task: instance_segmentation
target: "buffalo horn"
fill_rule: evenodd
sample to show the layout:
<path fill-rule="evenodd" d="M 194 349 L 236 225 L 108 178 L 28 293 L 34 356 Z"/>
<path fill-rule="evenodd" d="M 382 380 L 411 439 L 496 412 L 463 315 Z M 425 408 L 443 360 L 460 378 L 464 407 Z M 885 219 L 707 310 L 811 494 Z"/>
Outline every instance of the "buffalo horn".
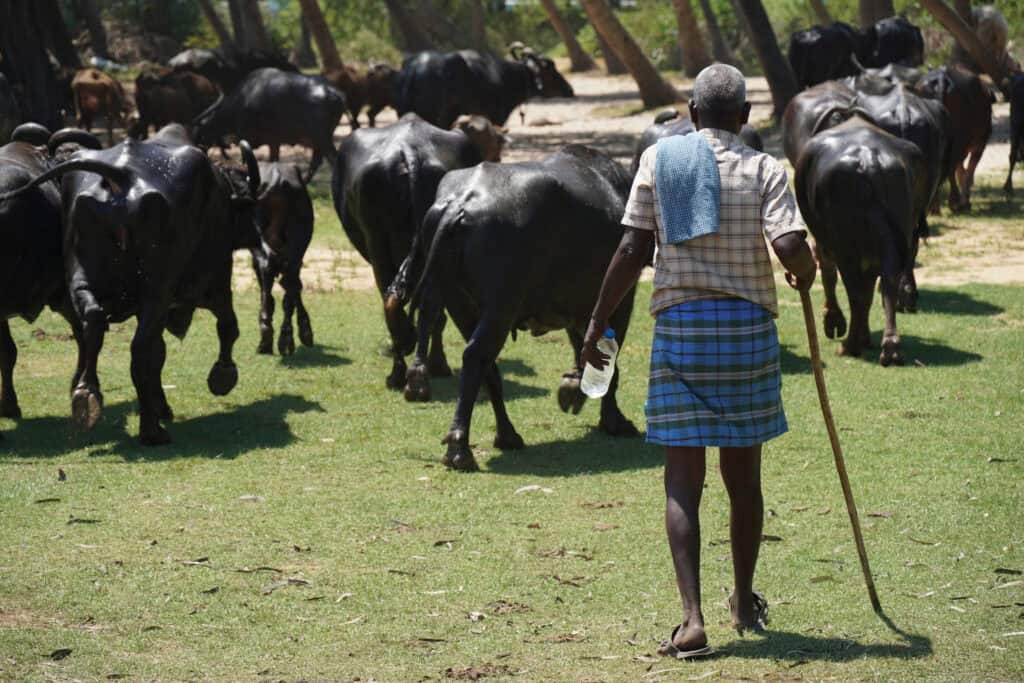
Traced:
<path fill-rule="evenodd" d="M 111 186 L 114 193 L 122 194 L 127 191 L 132 180 L 132 173 L 126 169 L 112 166 L 108 163 L 94 159 L 82 158 L 74 158 L 60 164 L 41 174 L 19 188 L 0 194 L 0 201 L 6 201 L 46 182 L 57 178 L 67 173 L 77 171 L 90 172 L 103 176 Z"/>
<path fill-rule="evenodd" d="M 192 124 L 194 126 L 202 126 L 213 114 L 221 104 L 224 98 L 224 94 L 219 92 L 217 99 L 207 108 L 200 113 L 193 119 Z"/>
<path fill-rule="evenodd" d="M 51 155 L 60 145 L 68 143 L 73 143 L 88 149 L 98 150 L 102 149 L 102 145 L 97 137 L 83 130 L 74 128 L 64 128 L 50 136 L 47 147 Z"/>
<path fill-rule="evenodd" d="M 259 188 L 261 181 L 259 166 L 249 142 L 241 139 L 239 146 L 241 150 L 242 156 L 247 168 L 247 176 L 250 193 L 253 198 L 257 197 Z"/>

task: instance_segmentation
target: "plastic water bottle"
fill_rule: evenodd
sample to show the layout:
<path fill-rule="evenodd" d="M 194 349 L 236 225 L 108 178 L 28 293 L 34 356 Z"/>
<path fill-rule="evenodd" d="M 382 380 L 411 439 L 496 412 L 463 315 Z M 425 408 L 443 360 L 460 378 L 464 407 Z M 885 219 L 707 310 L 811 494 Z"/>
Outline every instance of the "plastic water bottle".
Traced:
<path fill-rule="evenodd" d="M 605 395 L 608 390 L 615 371 L 616 356 L 619 348 L 615 338 L 615 333 L 612 328 L 608 328 L 601 339 L 596 343 L 597 349 L 609 357 L 603 370 L 599 370 L 589 363 L 585 365 L 580 385 L 581 391 L 590 398 L 599 398 Z"/>

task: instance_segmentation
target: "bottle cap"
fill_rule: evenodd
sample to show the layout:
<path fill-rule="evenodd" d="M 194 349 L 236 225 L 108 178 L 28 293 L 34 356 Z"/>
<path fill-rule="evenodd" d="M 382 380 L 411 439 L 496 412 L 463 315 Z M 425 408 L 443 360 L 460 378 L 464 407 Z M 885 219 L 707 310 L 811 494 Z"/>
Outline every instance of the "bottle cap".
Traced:
<path fill-rule="evenodd" d="M 604 333 L 604 338 L 614 339 L 615 335 L 615 331 L 611 328 L 607 328 Z"/>

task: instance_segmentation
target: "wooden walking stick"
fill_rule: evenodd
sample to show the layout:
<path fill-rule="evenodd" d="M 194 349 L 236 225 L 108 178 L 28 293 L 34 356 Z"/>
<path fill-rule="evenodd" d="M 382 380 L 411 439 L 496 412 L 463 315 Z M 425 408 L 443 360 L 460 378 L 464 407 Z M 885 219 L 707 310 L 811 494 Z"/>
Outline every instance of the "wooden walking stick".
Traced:
<path fill-rule="evenodd" d="M 807 333 L 812 367 L 822 412 L 828 433 L 850 520 L 854 535 L 858 555 L 872 606 L 876 613 L 883 614 L 871 573 L 858 515 L 828 397 L 824 377 L 812 304 L 809 291 L 800 290 L 800 294 Z"/>

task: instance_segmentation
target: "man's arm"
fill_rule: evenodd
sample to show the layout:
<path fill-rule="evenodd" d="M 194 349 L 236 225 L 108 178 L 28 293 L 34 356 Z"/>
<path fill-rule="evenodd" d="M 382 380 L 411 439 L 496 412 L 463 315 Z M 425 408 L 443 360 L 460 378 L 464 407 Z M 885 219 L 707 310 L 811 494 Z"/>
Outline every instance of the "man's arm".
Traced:
<path fill-rule="evenodd" d="M 816 274 L 816 264 L 803 232 L 791 232 L 782 235 L 770 243 L 779 260 L 786 269 L 786 278 L 790 285 L 796 289 L 803 291 L 809 290 L 814 281 Z"/>
<path fill-rule="evenodd" d="M 608 357 L 597 349 L 596 344 L 608 326 L 608 320 L 628 292 L 637 282 L 644 267 L 651 262 L 655 240 L 654 231 L 627 227 L 606 272 L 584 341 L 581 356 L 581 361 L 592 365 L 599 370 L 605 367 Z"/>

